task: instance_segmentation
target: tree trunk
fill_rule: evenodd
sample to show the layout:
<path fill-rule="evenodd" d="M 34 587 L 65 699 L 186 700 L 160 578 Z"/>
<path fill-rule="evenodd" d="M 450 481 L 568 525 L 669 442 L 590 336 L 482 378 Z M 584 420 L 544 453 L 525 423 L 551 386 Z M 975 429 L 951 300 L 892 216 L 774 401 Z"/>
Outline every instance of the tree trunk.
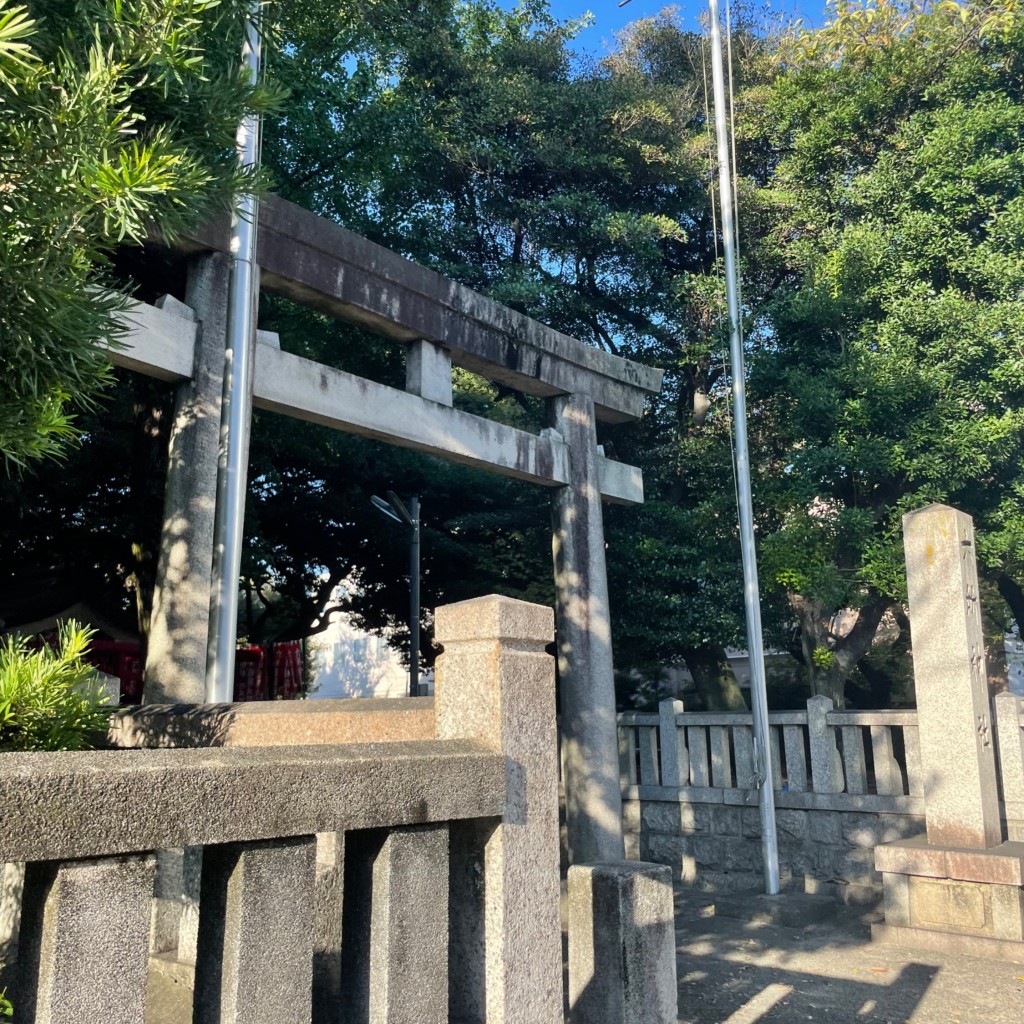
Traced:
<path fill-rule="evenodd" d="M 835 636 L 830 629 L 831 614 L 817 601 L 797 593 L 789 593 L 789 602 L 799 624 L 804 662 L 807 667 L 812 696 L 823 695 L 831 698 L 838 708 L 845 705 L 845 683 L 873 642 L 878 626 L 890 603 L 888 599 L 872 590 L 868 600 L 859 611 L 856 622 L 845 636 Z"/>
<path fill-rule="evenodd" d="M 1024 591 L 1016 581 L 1006 573 L 1000 573 L 997 578 L 997 587 L 1000 594 L 1010 609 L 1011 614 L 1024 637 Z"/>
<path fill-rule="evenodd" d="M 723 647 L 711 644 L 682 651 L 684 658 L 706 710 L 711 711 L 735 711 L 746 712 L 748 708 Z"/>

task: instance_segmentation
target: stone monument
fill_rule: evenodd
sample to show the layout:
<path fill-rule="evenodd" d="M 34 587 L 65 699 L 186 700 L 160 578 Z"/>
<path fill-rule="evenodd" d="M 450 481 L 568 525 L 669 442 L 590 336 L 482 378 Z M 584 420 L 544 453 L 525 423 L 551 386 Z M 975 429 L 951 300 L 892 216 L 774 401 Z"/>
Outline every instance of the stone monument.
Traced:
<path fill-rule="evenodd" d="M 875 866 L 883 875 L 885 924 L 873 926 L 874 937 L 933 949 L 996 957 L 1024 963 L 1024 842 L 1004 842 L 987 682 L 972 519 L 968 515 L 943 505 L 934 504 L 903 517 L 909 604 L 927 834 L 875 848 Z"/>

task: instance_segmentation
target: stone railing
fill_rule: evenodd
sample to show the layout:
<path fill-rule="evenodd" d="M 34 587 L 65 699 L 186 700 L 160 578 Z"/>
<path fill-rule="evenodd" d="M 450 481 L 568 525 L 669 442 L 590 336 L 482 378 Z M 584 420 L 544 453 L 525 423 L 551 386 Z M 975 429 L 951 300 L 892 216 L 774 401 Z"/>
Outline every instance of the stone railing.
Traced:
<path fill-rule="evenodd" d="M 544 649 L 554 634 L 551 610 L 497 597 L 437 609 L 437 638 L 446 648 L 438 663 L 434 739 L 317 745 L 115 750 L 102 752 L 0 755 L 0 793 L 5 819 L 0 834 L 0 862 L 26 862 L 14 990 L 17 1024 L 137 1024 L 144 1019 L 157 851 L 202 847 L 194 1010 L 196 1024 L 295 1024 L 376 1021 L 440 1024 L 455 1019 L 554 1024 L 562 1020 L 556 754 L 553 661 Z M 326 885 L 322 879 L 323 855 L 344 869 Z"/>
<path fill-rule="evenodd" d="M 775 712 L 769 714 L 771 761 L 776 788 L 782 796 L 804 794 L 903 797 L 921 796 L 920 762 L 916 715 L 913 711 L 837 712 L 828 697 L 809 699 L 806 712 Z M 658 714 L 628 713 L 620 714 L 620 759 L 624 784 L 629 788 L 686 787 L 692 800 L 708 799 L 741 804 L 749 802 L 743 794 L 755 787 L 756 760 L 751 714 L 684 712 L 680 701 L 663 701 Z M 879 810 L 917 811 L 914 800 L 900 800 L 890 804 L 872 803 Z M 865 801 L 859 800 L 848 805 L 862 810 Z"/>
<path fill-rule="evenodd" d="M 837 892 L 845 898 L 872 899 L 880 880 L 872 861 L 873 846 L 924 831 L 924 787 L 916 711 L 838 711 L 827 697 L 809 699 L 806 711 L 769 713 L 770 746 L 783 876 L 812 888 L 831 885 L 854 886 Z M 756 789 L 760 759 L 755 747 L 750 714 L 685 712 L 681 701 L 665 700 L 656 712 L 619 714 L 619 746 L 627 840 L 633 857 L 670 864 L 682 880 L 711 888 L 755 888 L 760 882 L 759 822 Z M 1024 837 L 1024 704 L 1010 693 L 997 696 L 993 718 L 1000 757 L 1005 828 L 1009 839 Z"/>

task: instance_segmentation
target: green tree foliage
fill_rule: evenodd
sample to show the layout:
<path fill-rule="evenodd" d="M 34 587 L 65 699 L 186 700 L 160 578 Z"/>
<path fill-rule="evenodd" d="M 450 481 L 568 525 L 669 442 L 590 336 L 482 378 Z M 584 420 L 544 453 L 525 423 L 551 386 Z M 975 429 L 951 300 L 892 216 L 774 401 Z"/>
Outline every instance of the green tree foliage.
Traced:
<path fill-rule="evenodd" d="M 45 645 L 36 650 L 31 650 L 25 638 L 10 636 L 0 639 L 0 751 L 75 750 L 88 749 L 105 738 L 108 718 L 114 709 L 106 703 L 106 694 L 93 668 L 83 660 L 93 632 L 69 621 L 60 630 L 58 645 L 55 649 Z"/>
<path fill-rule="evenodd" d="M 722 666 L 721 647 L 743 634 L 731 486 L 728 486 L 728 417 L 720 415 L 721 402 L 699 425 L 693 408 L 709 394 L 721 398 L 721 297 L 715 270 L 715 226 L 708 198 L 708 140 L 703 72 L 706 70 L 700 35 L 685 32 L 668 16 L 640 22 L 625 34 L 616 57 L 598 65 L 572 60 L 566 45 L 575 27 L 554 22 L 543 3 L 524 4 L 510 13 L 490 3 L 428 8 L 400 23 L 344 28 L 335 41 L 354 55 L 343 62 L 325 58 L 321 46 L 298 47 L 279 71 L 293 88 L 289 116 L 269 130 L 265 152 L 288 196 L 583 340 L 667 369 L 666 395 L 641 428 L 603 431 L 608 450 L 646 472 L 649 499 L 644 511 L 608 511 L 609 562 L 613 566 L 614 628 L 619 664 L 650 671 L 684 658 Z M 547 502 L 517 483 L 478 479 L 475 485 L 448 493 L 449 471 L 425 474 L 427 508 L 450 508 L 434 540 L 450 571 L 435 576 L 432 598 L 473 586 L 550 599 Z M 705 673 L 707 701 L 713 706 L 742 706 L 738 688 L 717 670 Z M 332 459 L 306 449 L 300 455 L 313 479 L 333 477 L 335 447 L 360 452 L 348 439 L 332 447 Z M 341 343 L 344 330 L 321 335 L 320 358 Z M 679 537 L 681 522 L 703 524 L 699 535 Z M 290 455 L 286 446 L 274 445 L 273 458 L 279 467 Z M 533 403 L 523 401 L 525 417 L 543 422 Z M 391 603 L 391 623 L 401 622 L 401 603 Z M 508 400 L 484 402 L 493 416 Z M 740 50 L 758 51 L 745 35 Z"/>
<path fill-rule="evenodd" d="M 116 315 L 125 300 L 106 271 L 108 256 L 117 243 L 141 242 L 154 228 L 168 235 L 207 213 L 212 204 L 226 205 L 242 182 L 233 153 L 234 132 L 244 110 L 267 106 L 268 92 L 248 86 L 239 74 L 242 3 L 211 0 L 34 0 L 22 5 L 0 0 L 0 275 L 5 299 L 0 321 L 0 456 L 8 473 L 42 457 L 58 457 L 75 436 L 74 411 L 89 407 L 110 379 L 107 362 L 97 346 L 119 337 Z"/>
<path fill-rule="evenodd" d="M 845 679 L 869 645 L 885 606 L 904 596 L 900 517 L 931 501 L 947 502 L 975 516 L 986 571 L 1014 578 L 1023 564 L 1020 450 L 1024 439 L 1024 124 L 1024 23 L 1017 0 L 929 4 L 872 1 L 836 7 L 824 28 L 788 35 L 777 42 L 778 77 L 757 95 L 759 115 L 753 133 L 770 142 L 774 172 L 760 198 L 775 220 L 758 251 L 762 276 L 780 283 L 761 309 L 752 385 L 773 431 L 774 458 L 761 491 L 782 517 L 781 525 L 762 545 L 766 581 L 785 591 L 800 626 L 803 654 L 817 689 L 841 701 Z M 854 631 L 840 637 L 830 624 L 842 608 L 861 609 Z"/>

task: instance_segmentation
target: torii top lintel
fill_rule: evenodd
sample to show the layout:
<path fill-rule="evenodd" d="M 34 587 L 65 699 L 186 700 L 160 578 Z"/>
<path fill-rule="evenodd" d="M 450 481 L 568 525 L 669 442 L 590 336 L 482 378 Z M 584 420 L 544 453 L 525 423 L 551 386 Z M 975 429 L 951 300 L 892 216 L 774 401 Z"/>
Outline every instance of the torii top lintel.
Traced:
<path fill-rule="evenodd" d="M 660 392 L 662 371 L 603 351 L 561 333 L 279 197 L 267 196 L 260 202 L 258 252 L 262 287 L 346 320 L 361 323 L 381 335 L 400 341 L 429 340 L 449 350 L 453 364 L 528 394 L 544 397 L 581 392 L 592 397 L 598 419 L 621 423 L 641 416 L 647 396 Z M 227 250 L 228 228 L 223 221 L 192 232 L 183 243 L 188 250 Z"/>

